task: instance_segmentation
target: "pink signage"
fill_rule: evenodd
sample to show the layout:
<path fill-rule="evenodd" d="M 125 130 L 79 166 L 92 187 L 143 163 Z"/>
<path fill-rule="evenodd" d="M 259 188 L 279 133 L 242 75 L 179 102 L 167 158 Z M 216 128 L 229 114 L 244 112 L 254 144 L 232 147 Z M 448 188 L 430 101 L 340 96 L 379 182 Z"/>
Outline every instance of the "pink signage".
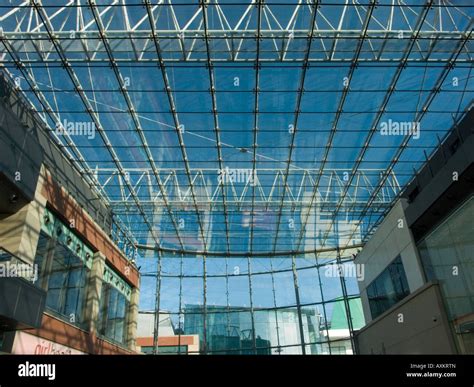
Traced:
<path fill-rule="evenodd" d="M 20 331 L 16 332 L 11 354 L 24 354 L 47 355 L 76 355 L 85 354 L 85 353 L 58 343 Z"/>

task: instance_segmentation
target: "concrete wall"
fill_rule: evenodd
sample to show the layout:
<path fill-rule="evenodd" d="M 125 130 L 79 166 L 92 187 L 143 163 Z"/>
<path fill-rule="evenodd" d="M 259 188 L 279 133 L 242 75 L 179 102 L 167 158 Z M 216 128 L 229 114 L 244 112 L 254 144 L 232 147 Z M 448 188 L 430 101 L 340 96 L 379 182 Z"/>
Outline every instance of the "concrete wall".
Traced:
<path fill-rule="evenodd" d="M 98 323 L 100 311 L 100 298 L 102 293 L 103 275 L 106 263 L 106 257 L 99 252 L 94 254 L 92 266 L 89 276 L 87 286 L 86 303 L 84 320 L 89 329 L 89 333 L 94 334 L 98 334 Z"/>
<path fill-rule="evenodd" d="M 400 199 L 395 205 L 374 234 L 355 259 L 355 264 L 365 264 L 365 275 L 364 280 L 358 282 L 361 295 L 361 299 L 366 322 L 370 322 L 372 318 L 367 297 L 366 288 L 399 254 L 401 256 L 409 287 L 410 293 L 421 287 L 425 283 L 419 256 L 413 238 L 409 229 L 405 218 L 404 211 L 407 205 L 406 199 Z"/>
<path fill-rule="evenodd" d="M 34 200 L 23 206 L 20 210 L 13 214 L 8 215 L 0 220 L 0 246 L 25 263 L 33 266 L 40 232 L 42 219 L 47 200 L 42 196 L 40 192 L 42 188 L 43 181 L 40 177 L 37 182 L 36 194 Z"/>
<path fill-rule="evenodd" d="M 456 350 L 449 326 L 439 289 L 438 284 L 428 283 L 371 322 L 356 334 L 357 353 L 362 354 L 455 354 Z"/>
<path fill-rule="evenodd" d="M 133 351 L 137 351 L 137 343 L 136 345 L 138 319 L 139 303 L 139 295 L 140 293 L 139 288 L 133 288 L 128 309 L 128 319 L 126 327 L 127 331 L 127 341 L 126 343 L 128 348 Z"/>

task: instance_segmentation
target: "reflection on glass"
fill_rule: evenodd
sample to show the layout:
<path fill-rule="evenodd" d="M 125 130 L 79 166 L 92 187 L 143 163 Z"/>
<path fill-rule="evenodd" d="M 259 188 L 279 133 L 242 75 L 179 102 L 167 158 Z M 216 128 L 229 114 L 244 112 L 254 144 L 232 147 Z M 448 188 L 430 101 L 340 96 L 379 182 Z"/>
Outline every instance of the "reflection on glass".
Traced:
<path fill-rule="evenodd" d="M 47 291 L 46 300 L 46 306 L 50 312 L 60 315 L 67 321 L 75 325 L 82 326 L 84 317 L 85 285 L 89 270 L 81 259 L 65 246 L 41 232 L 35 262 L 39 268 L 39 273 L 38 284 Z"/>
<path fill-rule="evenodd" d="M 472 253 L 474 249 L 474 231 L 472 227 L 472 219 L 474 219 L 474 197 L 471 197 L 418 244 L 418 247 L 427 279 L 439 281 L 447 310 L 460 351 L 464 353 L 474 353 L 474 257 Z"/>
<path fill-rule="evenodd" d="M 100 302 L 99 329 L 99 334 L 119 343 L 125 343 L 127 336 L 127 328 L 126 330 L 129 303 L 125 296 L 118 291 L 115 287 L 107 283 L 103 283 Z"/>
<path fill-rule="evenodd" d="M 374 319 L 383 313 L 408 295 L 409 295 L 408 283 L 402 261 L 399 255 L 367 288 L 367 294 L 372 317 Z"/>
<path fill-rule="evenodd" d="M 360 299 L 356 296 L 344 296 L 341 285 L 342 277 L 328 278 L 327 264 L 334 264 L 334 259 L 318 260 L 300 260 L 304 266 L 293 272 L 290 258 L 279 258 L 281 270 L 263 273 L 246 271 L 240 274 L 237 269 L 229 274 L 229 265 L 222 264 L 227 258 L 206 260 L 207 267 L 215 264 L 214 274 L 219 266 L 223 272 L 204 277 L 180 276 L 181 265 L 167 265 L 168 272 L 161 280 L 160 296 L 160 316 L 169 315 L 169 329 L 160 328 L 160 338 L 176 336 L 171 342 L 184 342 L 191 335 L 198 335 L 200 353 L 215 354 L 330 354 L 332 350 L 330 343 L 337 342 L 340 348 L 333 351 L 348 354 L 352 353 L 351 329 L 360 329 L 364 324 Z M 268 267 L 274 269 L 279 260 L 272 260 L 272 264 L 267 263 Z M 247 264 L 246 259 L 235 259 L 243 268 L 242 263 Z M 348 264 L 352 261 L 347 257 L 340 262 Z M 326 283 L 326 287 L 321 287 L 319 278 Z M 263 262 L 258 267 L 266 267 Z"/>

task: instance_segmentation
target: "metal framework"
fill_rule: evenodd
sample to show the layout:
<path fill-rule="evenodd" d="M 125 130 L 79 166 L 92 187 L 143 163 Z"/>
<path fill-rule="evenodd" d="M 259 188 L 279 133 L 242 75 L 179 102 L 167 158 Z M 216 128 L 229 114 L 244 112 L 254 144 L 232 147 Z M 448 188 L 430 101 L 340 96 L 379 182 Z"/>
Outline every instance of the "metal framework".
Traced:
<path fill-rule="evenodd" d="M 257 319 L 268 312 L 268 331 L 277 330 L 268 345 L 273 353 L 333 352 L 329 323 L 336 304 L 342 301 L 349 331 L 340 341 L 351 340 L 354 326 L 350 301 L 357 296 L 348 279 L 339 276 L 334 284 L 321 274 L 328 265 L 346 266 L 387 213 L 415 172 L 472 101 L 472 34 L 474 7 L 469 0 L 105 0 L 12 0 L 0 6 L 0 71 L 10 78 L 42 118 L 45 129 L 115 216 L 113 237 L 128 256 L 142 258 L 143 303 L 155 316 L 153 353 L 159 352 L 160 314 L 167 308 L 177 327 L 189 315 L 203 315 L 193 333 L 201 335 L 202 353 L 213 352 L 212 333 L 215 316 L 224 313 L 226 331 L 233 329 L 231 319 L 240 313 L 248 317 L 246 340 L 250 342 L 250 353 L 258 353 L 262 321 Z M 380 125 L 396 119 L 421 125 L 421 134 L 382 135 Z M 288 323 L 280 320 L 284 312 L 295 316 L 293 338 L 285 337 Z M 309 338 L 309 313 L 322 323 Z M 83 125 L 91 122 L 94 130 L 86 138 Z M 72 120 L 71 132 L 64 128 Z"/>
<path fill-rule="evenodd" d="M 377 223 L 395 198 L 412 173 L 403 167 L 402 155 L 410 140 L 409 135 L 392 147 L 396 152 L 382 168 L 367 168 L 367 155 L 378 146 L 374 144 L 379 124 L 389 111 L 391 100 L 399 93 L 420 92 L 418 107 L 401 109 L 398 113 L 413 113 L 418 123 L 428 113 L 435 98 L 443 89 L 450 70 L 471 64 L 472 7 L 467 3 L 444 0 L 414 1 L 391 0 L 322 2 L 301 0 L 285 3 L 256 0 L 237 2 L 210 0 L 184 2 L 116 0 L 70 0 L 60 4 L 53 1 L 21 0 L 0 7 L 0 56 L 5 69 L 25 82 L 47 124 L 53 127 L 61 124 L 62 114 L 84 112 L 94 124 L 102 143 L 89 146 L 79 143 L 70 135 L 59 136 L 52 131 L 53 137 L 112 208 L 121 229 L 127 229 L 127 238 L 141 244 L 144 238 L 159 246 L 163 243 L 156 227 L 156 212 L 166 228 L 176 236 L 178 249 L 186 252 L 186 235 L 179 226 L 182 212 L 192 213 L 198 226 L 197 235 L 206 252 L 212 234 L 209 229 L 211 223 L 224 225 L 225 253 L 231 253 L 232 218 L 236 212 L 250 211 L 250 256 L 254 249 L 255 218 L 262 209 L 277 213 L 273 244 L 267 251 L 278 252 L 284 215 L 304 207 L 296 243 L 297 251 L 304 244 L 307 224 L 315 208 L 331 214 L 330 226 L 326 229 L 323 246 L 334 232 L 338 218 L 350 217 L 360 225 Z M 394 69 L 389 82 L 377 92 L 385 92 L 377 108 L 354 111 L 354 115 L 366 114 L 370 120 L 364 140 L 356 147 L 358 154 L 345 163 L 349 168 L 336 168 L 330 154 L 343 147 L 336 143 L 353 96 L 364 91 L 357 82 L 358 74 L 374 65 Z M 297 82 L 280 89 L 282 93 L 294 93 L 294 109 L 288 102 L 280 113 L 288 114 L 293 128 L 283 145 L 289 148 L 287 157 L 270 157 L 259 142 L 266 134 L 261 128 L 272 112 L 261 108 L 265 94 L 280 92 L 262 83 L 262 72 L 271 70 L 276 64 L 300 69 Z M 239 112 L 252 117 L 252 141 L 245 148 L 226 140 L 225 115 L 230 113 L 228 102 L 221 102 L 220 68 L 227 68 L 253 66 L 253 87 L 244 91 L 253 98 L 253 110 Z M 204 68 L 207 73 L 207 89 L 193 89 L 194 96 L 209 94 L 211 120 L 207 129 L 210 135 L 194 128 L 182 130 L 188 114 L 205 112 L 180 103 L 184 91 L 175 86 L 174 71 L 181 66 Z M 304 98 L 322 91 L 306 80 L 308 72 L 326 66 L 343 66 L 344 86 L 324 91 L 338 94 L 334 109 L 307 109 Z M 331 116 L 325 143 L 318 147 L 323 151 L 313 167 L 300 166 L 294 157 L 304 149 L 298 142 L 312 132 L 302 128 L 306 114 Z M 128 85 L 129 68 L 156 70 L 163 88 L 145 91 L 166 101 L 150 112 L 136 96 L 138 89 Z M 105 112 L 126 116 L 141 154 L 131 162 L 123 153 L 104 117 Z M 215 181 L 215 175 L 229 166 L 228 150 L 237 150 L 247 156 L 255 182 Z M 413 89 L 397 86 L 408 69 L 442 68 L 435 85 Z M 175 135 L 177 153 L 168 145 L 156 146 L 149 122 Z M 193 158 L 193 140 L 202 140 L 209 145 L 199 145 L 216 164 L 212 167 L 202 167 Z M 109 83 L 102 91 L 93 73 L 106 70 Z M 91 157 L 89 150 L 100 146 L 106 151 L 108 162 Z M 61 96 L 77 95 L 76 106 L 61 107 Z M 101 101 L 95 94 L 112 92 L 118 99 L 114 104 Z M 458 115 L 462 110 L 461 103 L 456 111 L 438 110 L 440 114 Z M 167 157 L 183 167 L 168 167 L 162 163 Z M 55 81 L 54 71 L 61 71 L 64 81 Z M 156 114 L 167 114 L 169 119 L 155 120 Z M 146 229 L 133 229 L 140 222 Z M 467 90 L 469 77 L 465 82 L 463 93 Z"/>
<path fill-rule="evenodd" d="M 222 197 L 226 198 L 225 203 L 241 211 L 257 205 L 265 209 L 279 207 L 281 200 L 281 193 L 286 192 L 287 205 L 308 205 L 311 201 L 307 194 L 307 188 L 314 186 L 317 179 L 321 182 L 318 188 L 318 205 L 337 204 L 344 190 L 349 191 L 343 196 L 344 204 L 366 204 L 366 197 L 376 191 L 374 204 L 389 205 L 400 191 L 400 185 L 393 171 L 378 190 L 377 180 L 385 173 L 385 169 L 360 169 L 355 173 L 353 185 L 346 185 L 351 175 L 348 170 L 342 169 L 325 170 L 322 176 L 318 174 L 319 170 L 299 170 L 294 173 L 295 183 L 291 185 L 285 179 L 286 171 L 281 169 L 262 169 L 256 174 L 255 182 L 246 181 L 241 183 L 230 181 L 225 184 L 216 181 L 217 171 L 206 169 L 191 170 L 190 176 L 194 187 L 199 187 L 201 195 L 194 197 L 200 209 L 223 208 Z M 158 171 L 158 177 L 161 182 L 161 190 L 157 190 L 154 183 L 155 171 L 145 168 L 140 169 L 126 169 L 127 181 L 141 197 L 142 204 L 163 206 L 165 202 L 173 208 L 189 208 L 194 202 L 190 188 L 187 182 L 187 171 L 180 169 L 162 169 Z M 96 178 L 100 182 L 97 189 L 104 194 L 115 188 L 116 195 L 109 194 L 109 201 L 114 207 L 118 204 L 133 206 L 125 180 L 115 168 L 94 169 Z"/>
<path fill-rule="evenodd" d="M 207 51 L 212 50 L 212 61 L 255 62 L 256 35 L 260 39 L 259 61 L 352 62 L 355 47 L 361 42 L 359 62 L 399 62 L 412 37 L 417 33 L 417 42 L 408 61 L 423 61 L 442 62 L 450 55 L 446 45 L 465 37 L 466 32 L 458 23 L 459 18 L 470 19 L 468 3 L 460 4 L 456 1 L 404 1 L 400 0 L 380 1 L 363 1 L 351 0 L 322 3 L 301 0 L 285 3 L 271 2 L 247 1 L 237 2 L 211 0 L 182 2 L 167 0 L 149 1 L 107 0 L 98 5 L 95 0 L 70 0 L 61 6 L 49 1 L 26 0 L 17 2 L 16 6 L 2 6 L 0 18 L 3 28 L 2 37 L 10 42 L 14 51 L 31 57 L 22 59 L 24 63 L 61 63 L 55 48 L 58 42 L 70 62 L 109 63 L 111 49 L 115 54 L 115 62 L 208 62 Z M 421 26 L 416 27 L 416 21 L 425 8 L 426 3 L 428 11 Z M 156 39 L 160 41 L 161 58 L 156 55 Z M 466 55 L 460 58 L 459 62 L 471 60 L 467 49 Z M 312 42 L 309 56 L 306 43 L 310 36 Z M 37 9 L 43 10 L 48 19 L 39 16 Z M 315 23 L 308 27 L 308 21 L 313 18 Z M 50 37 L 48 23 L 53 29 Z"/>

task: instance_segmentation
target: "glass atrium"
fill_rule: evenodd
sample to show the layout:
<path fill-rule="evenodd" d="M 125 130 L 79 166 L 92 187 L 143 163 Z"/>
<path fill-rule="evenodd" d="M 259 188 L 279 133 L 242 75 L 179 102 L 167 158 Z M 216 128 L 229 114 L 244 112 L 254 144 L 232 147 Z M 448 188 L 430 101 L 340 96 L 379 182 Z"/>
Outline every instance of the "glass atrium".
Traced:
<path fill-rule="evenodd" d="M 470 105 L 474 94 L 471 51 L 474 8 L 469 0 L 266 0 L 27 0 L 4 0 L 0 5 L 0 66 L 15 82 L 47 124 L 51 137 L 63 150 L 113 214 L 112 238 L 141 271 L 140 312 L 168 320 L 176 336 L 199 335 L 199 352 L 207 354 L 332 354 L 353 352 L 352 332 L 364 325 L 356 277 L 331 274 L 354 270 L 352 261 L 415 174 Z M 153 353 L 158 352 L 161 324 L 156 324 Z"/>

